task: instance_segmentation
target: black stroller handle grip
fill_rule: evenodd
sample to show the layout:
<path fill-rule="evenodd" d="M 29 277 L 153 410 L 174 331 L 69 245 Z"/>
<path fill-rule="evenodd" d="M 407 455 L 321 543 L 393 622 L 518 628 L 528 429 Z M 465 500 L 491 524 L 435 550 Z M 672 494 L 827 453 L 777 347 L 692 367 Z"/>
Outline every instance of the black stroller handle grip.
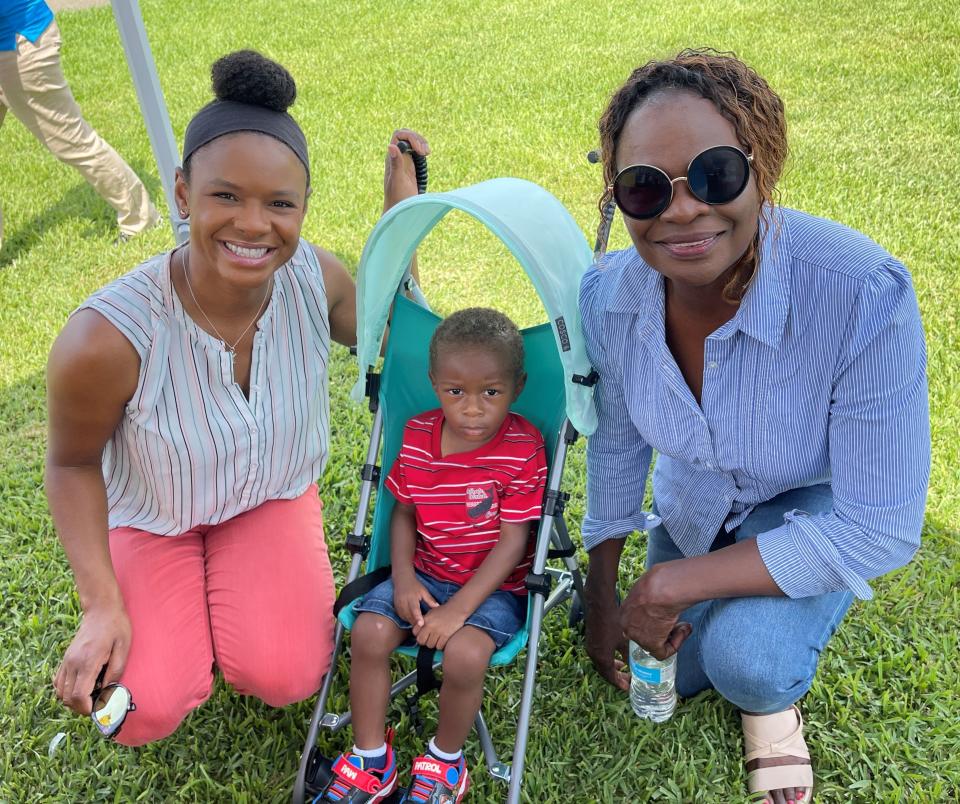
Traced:
<path fill-rule="evenodd" d="M 409 141 L 400 139 L 396 144 L 402 154 L 409 153 L 413 161 L 415 170 L 418 193 L 421 194 L 426 193 L 428 181 L 428 176 L 427 157 L 413 150 Z"/>

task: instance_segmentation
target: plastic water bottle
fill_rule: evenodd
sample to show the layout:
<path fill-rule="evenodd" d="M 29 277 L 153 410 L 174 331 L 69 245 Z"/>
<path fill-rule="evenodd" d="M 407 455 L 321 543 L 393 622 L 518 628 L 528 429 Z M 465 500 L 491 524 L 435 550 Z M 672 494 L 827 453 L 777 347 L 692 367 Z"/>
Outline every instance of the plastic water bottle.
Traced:
<path fill-rule="evenodd" d="M 675 709 L 677 699 L 675 685 L 676 654 L 663 661 L 653 657 L 635 642 L 629 641 L 629 661 L 631 673 L 630 699 L 634 711 L 639 717 L 648 719 L 654 722 L 663 722 L 671 717 Z"/>

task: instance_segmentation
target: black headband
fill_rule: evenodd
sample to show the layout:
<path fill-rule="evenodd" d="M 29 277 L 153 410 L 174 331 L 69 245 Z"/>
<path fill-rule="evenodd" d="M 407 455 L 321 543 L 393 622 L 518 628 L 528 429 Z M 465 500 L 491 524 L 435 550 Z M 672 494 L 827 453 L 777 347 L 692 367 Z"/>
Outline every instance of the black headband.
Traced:
<path fill-rule="evenodd" d="M 305 167 L 307 174 L 307 186 L 310 187 L 310 170 L 305 136 L 296 121 L 286 112 L 277 111 L 261 106 L 226 100 L 214 100 L 202 108 L 188 124 L 184 138 L 183 163 L 185 164 L 196 150 L 219 137 L 233 132 L 252 131 L 272 136 L 289 147 Z"/>

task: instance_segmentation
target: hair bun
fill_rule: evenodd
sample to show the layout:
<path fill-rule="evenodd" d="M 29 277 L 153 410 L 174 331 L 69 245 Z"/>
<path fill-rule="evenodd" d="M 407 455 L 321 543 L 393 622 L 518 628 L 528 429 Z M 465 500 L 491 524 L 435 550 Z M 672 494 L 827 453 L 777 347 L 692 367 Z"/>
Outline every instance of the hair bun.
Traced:
<path fill-rule="evenodd" d="M 296 85 L 292 76 L 283 66 L 255 51 L 241 50 L 223 56 L 212 65 L 211 72 L 214 93 L 219 100 L 243 103 L 265 107 L 280 112 L 286 111 L 296 98 Z"/>

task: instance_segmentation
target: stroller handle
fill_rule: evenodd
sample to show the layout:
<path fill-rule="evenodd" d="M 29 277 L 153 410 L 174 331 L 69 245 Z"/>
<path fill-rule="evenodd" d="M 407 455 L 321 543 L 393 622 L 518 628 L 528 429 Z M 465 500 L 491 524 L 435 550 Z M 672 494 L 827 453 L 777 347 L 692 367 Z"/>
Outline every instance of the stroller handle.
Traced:
<path fill-rule="evenodd" d="M 397 146 L 401 153 L 409 153 L 413 161 L 415 170 L 418 193 L 421 194 L 426 193 L 428 181 L 427 157 L 414 151 L 409 141 L 405 140 L 398 140 Z"/>

